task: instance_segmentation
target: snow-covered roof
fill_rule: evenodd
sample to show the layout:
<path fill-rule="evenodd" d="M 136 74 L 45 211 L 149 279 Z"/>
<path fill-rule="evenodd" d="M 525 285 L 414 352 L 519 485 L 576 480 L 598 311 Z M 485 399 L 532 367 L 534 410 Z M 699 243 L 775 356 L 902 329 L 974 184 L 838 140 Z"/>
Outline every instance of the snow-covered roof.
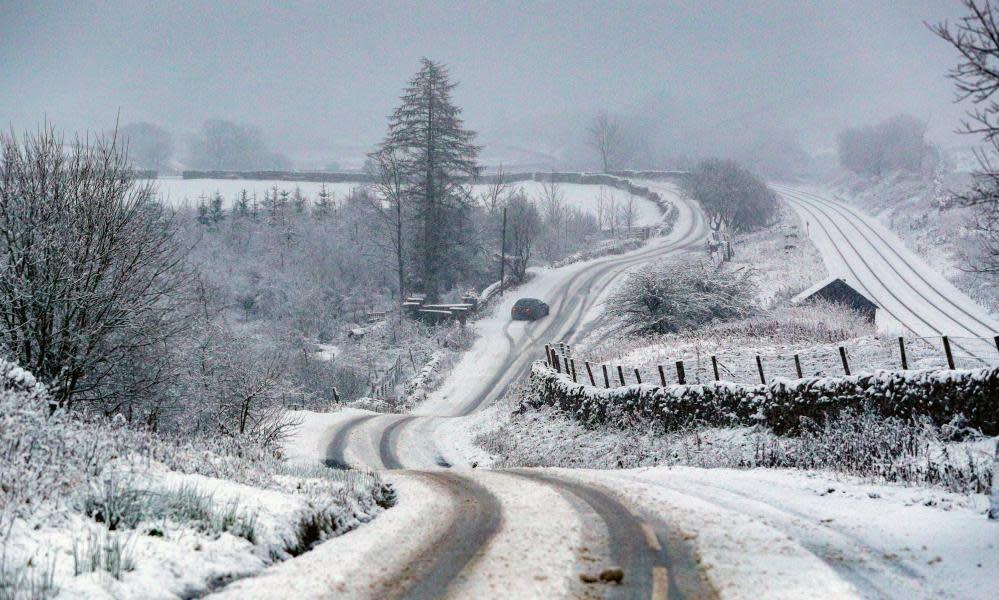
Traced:
<path fill-rule="evenodd" d="M 865 299 L 873 305 L 878 306 L 875 302 L 849 284 L 841 277 L 832 276 L 819 281 L 814 284 L 791 299 L 791 304 L 798 304 L 810 298 L 821 290 L 837 282 L 845 286 L 855 294 Z"/>

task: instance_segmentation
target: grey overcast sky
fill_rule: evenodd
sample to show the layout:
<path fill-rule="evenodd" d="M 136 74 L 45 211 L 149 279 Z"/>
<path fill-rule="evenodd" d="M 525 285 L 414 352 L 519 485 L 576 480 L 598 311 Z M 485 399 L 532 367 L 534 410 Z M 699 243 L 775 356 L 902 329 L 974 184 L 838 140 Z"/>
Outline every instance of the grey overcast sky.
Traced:
<path fill-rule="evenodd" d="M 596 109 L 643 116 L 681 145 L 685 136 L 700 137 L 695 145 L 708 146 L 746 129 L 772 124 L 798 131 L 809 149 L 828 148 L 837 129 L 905 111 L 927 121 L 932 135 L 950 142 L 964 108 L 953 104 L 953 88 L 945 76 L 956 55 L 922 25 L 962 14 L 956 0 L 585 2 L 153 2 L 0 2 L 0 120 L 22 130 L 46 118 L 62 129 L 104 129 L 120 110 L 122 122 L 152 121 L 178 134 L 194 130 L 204 118 L 223 117 L 260 125 L 275 148 L 294 156 L 318 156 L 333 148 L 367 148 L 378 141 L 401 89 L 423 55 L 447 63 L 460 86 L 455 95 L 469 126 L 482 132 L 482 142 L 501 141 L 556 146 L 555 128 L 580 130 Z"/>

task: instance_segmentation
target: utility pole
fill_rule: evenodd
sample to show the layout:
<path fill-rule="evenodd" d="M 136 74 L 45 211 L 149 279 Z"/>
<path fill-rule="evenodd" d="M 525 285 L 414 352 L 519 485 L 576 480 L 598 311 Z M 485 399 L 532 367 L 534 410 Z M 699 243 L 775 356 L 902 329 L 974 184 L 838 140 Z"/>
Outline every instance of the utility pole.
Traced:
<path fill-rule="evenodd" d="M 506 236 L 507 214 L 507 208 L 504 206 L 503 211 L 502 240 L 501 245 L 501 261 L 500 284 L 500 295 L 502 296 L 504 290 L 505 266 L 505 244 Z"/>

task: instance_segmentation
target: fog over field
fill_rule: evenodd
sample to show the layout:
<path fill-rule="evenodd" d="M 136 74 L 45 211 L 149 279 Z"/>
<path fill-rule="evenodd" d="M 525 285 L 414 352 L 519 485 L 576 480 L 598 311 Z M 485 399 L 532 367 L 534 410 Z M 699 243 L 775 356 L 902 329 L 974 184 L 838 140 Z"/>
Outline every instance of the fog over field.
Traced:
<path fill-rule="evenodd" d="M 626 127 L 643 131 L 642 161 L 656 167 L 676 156 L 748 155 L 777 129 L 782 137 L 799 140 L 809 154 L 832 148 L 835 132 L 852 124 L 871 123 L 902 111 L 927 122 L 931 137 L 950 145 L 961 109 L 953 104 L 953 90 L 943 74 L 952 64 L 950 51 L 922 24 L 960 16 L 959 3 L 938 0 L 805 2 L 770 0 L 748 2 L 684 0 L 676 2 L 561 3 L 557 2 L 389 2 L 265 3 L 8 2 L 0 5 L 0 120 L 18 130 L 35 127 L 42 115 L 69 129 L 111 128 L 119 114 L 121 123 L 152 122 L 178 136 L 177 146 L 207 118 L 224 118 L 261 127 L 271 147 L 301 167 L 358 167 L 383 134 L 384 119 L 394 106 L 398 88 L 424 55 L 447 64 L 460 85 L 455 94 L 469 126 L 481 134 L 484 162 L 554 167 L 595 168 L 599 163 L 584 142 L 584 123 L 600 109 L 620 116 Z"/>

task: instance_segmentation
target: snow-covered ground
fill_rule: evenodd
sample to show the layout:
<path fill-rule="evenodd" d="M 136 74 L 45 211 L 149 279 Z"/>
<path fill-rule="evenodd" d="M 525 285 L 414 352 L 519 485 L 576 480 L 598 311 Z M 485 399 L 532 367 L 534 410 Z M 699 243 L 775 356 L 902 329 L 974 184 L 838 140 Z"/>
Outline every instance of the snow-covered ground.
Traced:
<path fill-rule="evenodd" d="M 839 202 L 823 191 L 779 186 L 778 190 L 808 224 L 808 233 L 820 251 L 830 275 L 840 277 L 878 304 L 886 319 L 895 323 L 892 333 L 907 333 L 918 336 L 935 336 L 948 335 L 956 339 L 955 346 L 960 354 L 980 356 L 992 362 L 998 356 L 993 338 L 999 331 L 999 322 L 912 251 L 877 220 Z"/>
<path fill-rule="evenodd" d="M 608 484 L 637 505 L 656 514 L 689 537 L 699 553 L 704 568 L 723 598 L 994 598 L 999 586 L 999 522 L 984 519 L 985 495 L 964 496 L 934 490 L 870 484 L 846 476 L 832 477 L 818 473 L 763 469 L 749 470 L 661 468 L 615 471 L 560 471 L 564 475 Z"/>
<path fill-rule="evenodd" d="M 256 194 L 259 203 L 275 187 L 279 190 L 294 191 L 296 187 L 311 201 L 316 200 L 323 184 L 338 202 L 348 197 L 354 189 L 364 188 L 364 184 L 354 183 L 336 183 L 302 182 L 279 180 L 240 180 L 218 179 L 185 179 L 178 177 L 162 177 L 152 181 L 159 196 L 165 203 L 176 206 L 196 206 L 202 196 L 209 200 L 217 193 L 221 195 L 226 207 L 231 207 L 242 191 L 246 190 L 251 197 Z"/>
<path fill-rule="evenodd" d="M 385 476 L 400 489 L 398 505 L 371 525 L 324 544 L 316 551 L 271 568 L 262 578 L 235 584 L 226 591 L 234 597 L 267 597 L 276 591 L 293 590 L 298 597 L 322 596 L 332 589 L 347 597 L 377 597 L 418 585 L 424 562 L 463 538 L 474 557 L 446 589 L 450 597 L 561 597 L 600 593 L 599 588 L 581 587 L 578 576 L 613 554 L 612 540 L 623 524 L 594 514 L 574 491 L 557 482 L 540 486 L 538 477 L 574 482 L 613 496 L 639 522 L 650 546 L 659 546 L 664 528 L 693 551 L 696 568 L 721 598 L 847 598 L 890 597 L 933 598 L 991 598 L 999 583 L 999 525 L 984 519 L 987 501 L 984 494 L 954 494 L 935 488 L 881 484 L 829 472 L 759 469 L 745 470 L 668 467 L 614 470 L 529 469 L 513 471 L 483 471 L 492 458 L 469 442 L 508 416 L 511 405 L 497 401 L 545 341 L 570 340 L 601 316 L 600 302 L 621 274 L 643 260 L 623 263 L 616 257 L 539 271 L 531 282 L 494 305 L 493 312 L 476 323 L 480 337 L 439 389 L 420 407 L 414 422 L 393 439 L 384 428 L 403 417 L 355 411 L 329 415 L 298 413 L 307 422 L 290 448 L 298 460 L 325 460 L 333 437 L 346 430 L 345 457 L 351 462 L 378 466 L 387 442 L 394 442 L 402 465 L 429 468 L 428 473 L 392 472 Z M 508 306 L 523 294 L 549 299 L 555 319 L 547 323 L 510 323 Z M 460 510 L 492 501 L 501 518 L 490 535 L 464 537 L 450 528 L 476 516 Z M 693 216 L 686 207 L 671 238 L 635 253 L 636 257 L 688 235 Z M 439 471 L 430 466 L 442 456 L 455 465 L 477 462 L 480 468 Z M 383 568 L 354 573 L 351 566 L 375 560 Z M 482 490 L 482 497 L 461 496 L 470 486 Z M 345 430 L 343 424 L 366 418 L 365 425 Z M 338 547 L 354 554 L 342 561 L 336 558 Z M 604 266 L 610 267 L 604 275 L 593 277 Z"/>
<path fill-rule="evenodd" d="M 163 177 L 152 181 L 163 201 L 174 206 L 196 206 L 202 196 L 209 199 L 217 193 L 222 195 L 226 207 L 231 206 L 242 191 L 246 190 L 251 197 L 255 194 L 259 201 L 274 188 L 291 192 L 298 188 L 311 202 L 316 199 L 323 185 L 338 201 L 348 197 L 353 190 L 364 188 L 366 184 L 356 183 L 328 183 L 273 180 L 184 179 L 177 177 Z M 558 185 L 565 194 L 565 203 L 595 216 L 598 210 L 598 203 L 601 193 L 605 195 L 608 211 L 612 203 L 620 211 L 629 200 L 630 196 L 627 192 L 606 186 L 563 183 Z M 638 196 L 633 197 L 636 216 L 634 227 L 655 225 L 661 218 L 660 209 L 653 203 Z M 542 192 L 542 183 L 533 181 L 512 183 L 511 188 L 521 188 L 530 198 L 538 199 Z M 472 194 L 483 195 L 489 187 L 485 185 L 474 185 Z"/>
<path fill-rule="evenodd" d="M 128 427 L 122 419 L 111 421 L 83 421 L 64 411 L 51 412 L 46 389 L 24 370 L 0 360 L 0 532 L 0 598 L 192 598 L 307 550 L 311 545 L 350 530 L 372 519 L 391 503 L 392 492 L 376 476 L 361 472 L 328 469 L 311 461 L 280 461 L 273 451 L 246 440 L 175 439 Z"/>
<path fill-rule="evenodd" d="M 325 543 L 312 552 L 269 568 L 261 576 L 232 584 L 220 595 L 234 598 L 323 597 L 333 589 L 340 598 L 377 598 L 418 582 L 421 563 L 440 549 L 453 520 L 462 518 L 454 491 L 433 479 L 433 472 L 475 482 L 499 502 L 503 515 L 497 529 L 450 587 L 449 597 L 535 598 L 546 597 L 587 597 L 599 589 L 582 587 L 578 575 L 606 563 L 607 525 L 568 499 L 559 486 L 538 485 L 530 476 L 555 477 L 605 490 L 645 524 L 665 523 L 665 531 L 691 549 L 697 569 L 722 599 L 789 598 L 991 598 L 999 583 L 999 523 L 984 520 L 986 496 L 954 494 L 935 489 L 869 483 L 851 476 L 777 469 L 732 470 L 667 467 L 615 470 L 529 469 L 508 473 L 480 469 L 393 473 L 386 476 L 399 491 L 398 504 L 369 525 Z M 307 422 L 291 447 L 303 449 L 298 458 L 322 459 L 326 428 L 342 417 L 300 413 Z"/>

